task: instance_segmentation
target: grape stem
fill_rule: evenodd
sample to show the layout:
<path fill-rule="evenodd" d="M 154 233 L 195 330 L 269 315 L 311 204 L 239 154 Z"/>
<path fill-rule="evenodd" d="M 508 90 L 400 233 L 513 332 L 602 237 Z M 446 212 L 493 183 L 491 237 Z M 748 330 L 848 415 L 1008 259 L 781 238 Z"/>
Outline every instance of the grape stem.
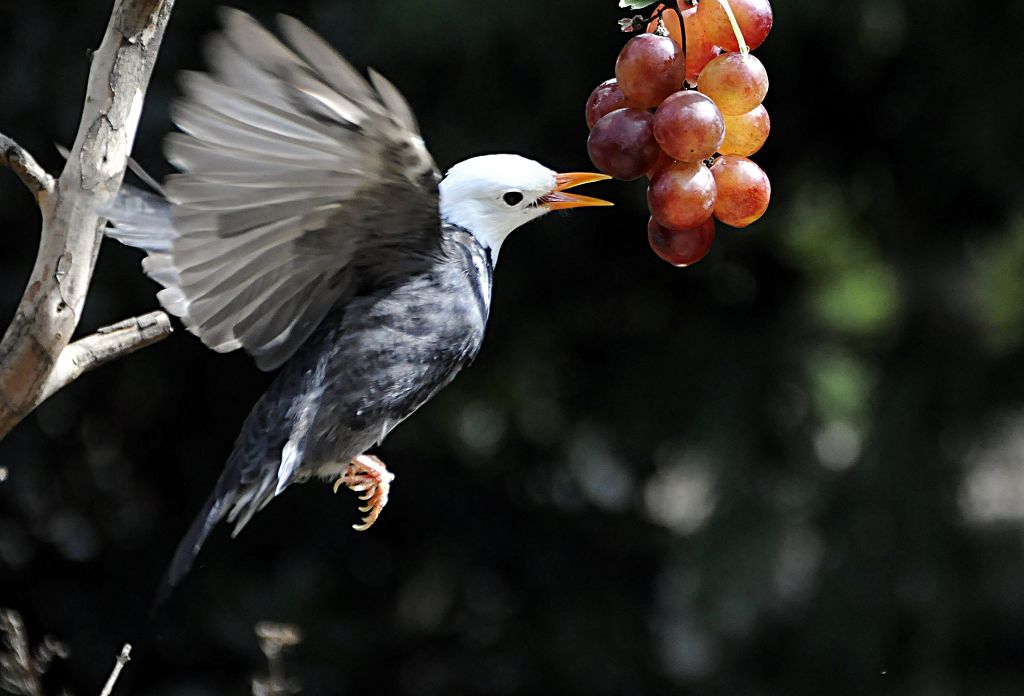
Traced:
<path fill-rule="evenodd" d="M 678 15 L 682 16 L 682 10 L 680 7 L 680 2 L 685 2 L 690 5 L 690 0 L 667 0 L 663 3 L 660 3 L 657 9 L 653 12 L 648 21 L 654 21 L 656 17 L 661 22 L 663 22 L 663 15 L 668 10 L 675 10 Z"/>
<path fill-rule="evenodd" d="M 691 5 L 690 0 L 669 0 L 665 3 L 665 7 L 662 8 L 662 12 L 668 9 L 674 9 L 681 17 L 683 11 L 680 5 L 682 2 L 688 5 Z"/>
<path fill-rule="evenodd" d="M 665 10 L 669 8 L 667 4 L 663 3 L 658 5 L 658 7 L 652 14 L 648 21 L 648 23 L 656 19 L 660 22 L 662 22 L 662 17 Z"/>
<path fill-rule="evenodd" d="M 741 55 L 745 57 L 749 54 L 749 48 L 746 43 L 730 4 L 729 0 L 718 0 L 725 11 L 729 20 L 735 35 L 739 46 Z"/>

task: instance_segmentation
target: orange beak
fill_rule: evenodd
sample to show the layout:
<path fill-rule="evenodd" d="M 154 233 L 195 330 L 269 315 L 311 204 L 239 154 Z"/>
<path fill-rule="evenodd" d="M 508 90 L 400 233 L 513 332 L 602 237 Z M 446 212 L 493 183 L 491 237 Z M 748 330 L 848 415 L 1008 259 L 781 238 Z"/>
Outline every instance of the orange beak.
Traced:
<path fill-rule="evenodd" d="M 554 210 L 595 206 L 610 206 L 614 204 L 601 199 L 573 194 L 565 192 L 566 190 L 583 184 L 610 179 L 612 177 L 603 174 L 580 172 L 556 174 L 556 185 L 554 189 L 540 198 L 540 202 L 550 210 Z"/>

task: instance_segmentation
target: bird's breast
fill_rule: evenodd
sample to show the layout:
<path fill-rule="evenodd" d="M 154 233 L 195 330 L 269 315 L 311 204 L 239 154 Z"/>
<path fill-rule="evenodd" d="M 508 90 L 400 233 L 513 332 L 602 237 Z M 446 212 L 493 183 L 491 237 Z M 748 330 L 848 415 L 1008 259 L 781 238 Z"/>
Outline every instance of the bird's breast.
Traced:
<path fill-rule="evenodd" d="M 426 269 L 395 284 L 352 299 L 330 316 L 279 379 L 284 383 L 280 390 L 297 405 L 311 402 L 301 395 L 316 394 L 315 407 L 308 438 L 309 463 L 317 472 L 324 466 L 363 453 L 444 387 L 480 351 L 490 302 L 490 267 L 484 251 L 460 240 L 447 246 L 444 255 Z"/>

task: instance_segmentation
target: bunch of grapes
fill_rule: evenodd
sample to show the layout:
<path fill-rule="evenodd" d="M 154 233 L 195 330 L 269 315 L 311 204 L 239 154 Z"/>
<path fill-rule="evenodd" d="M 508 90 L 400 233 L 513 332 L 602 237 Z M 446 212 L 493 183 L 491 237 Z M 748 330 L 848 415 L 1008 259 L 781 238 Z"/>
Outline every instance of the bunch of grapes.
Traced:
<path fill-rule="evenodd" d="M 644 32 L 629 40 L 621 50 L 615 65 L 615 77 L 596 87 L 586 105 L 589 156 L 598 169 L 622 181 L 648 176 L 648 243 L 661 258 L 677 266 L 691 265 L 705 256 L 714 240 L 714 219 L 733 227 L 744 227 L 759 219 L 768 207 L 771 186 L 765 172 L 748 157 L 759 150 L 769 134 L 770 120 L 762 103 L 769 85 L 764 65 L 749 52 L 763 42 L 772 27 L 773 16 L 769 0 L 681 0 L 658 5 Z M 624 19 L 624 30 L 631 30 L 633 22 Z"/>

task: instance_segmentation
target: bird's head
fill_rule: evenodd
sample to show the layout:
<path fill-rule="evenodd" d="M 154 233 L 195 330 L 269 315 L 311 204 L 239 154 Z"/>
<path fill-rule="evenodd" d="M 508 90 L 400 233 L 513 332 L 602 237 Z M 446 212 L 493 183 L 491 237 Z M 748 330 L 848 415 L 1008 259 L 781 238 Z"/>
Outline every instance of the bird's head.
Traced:
<path fill-rule="evenodd" d="M 581 184 L 611 178 L 603 174 L 577 173 L 559 174 L 532 160 L 517 155 L 501 154 L 474 157 L 454 165 L 440 183 L 440 209 L 442 218 L 447 222 L 461 226 L 474 235 L 481 244 L 490 249 L 492 258 L 496 259 L 502 242 L 516 228 L 553 210 L 591 206 L 610 206 L 611 202 L 565 192 L 570 188 Z"/>

